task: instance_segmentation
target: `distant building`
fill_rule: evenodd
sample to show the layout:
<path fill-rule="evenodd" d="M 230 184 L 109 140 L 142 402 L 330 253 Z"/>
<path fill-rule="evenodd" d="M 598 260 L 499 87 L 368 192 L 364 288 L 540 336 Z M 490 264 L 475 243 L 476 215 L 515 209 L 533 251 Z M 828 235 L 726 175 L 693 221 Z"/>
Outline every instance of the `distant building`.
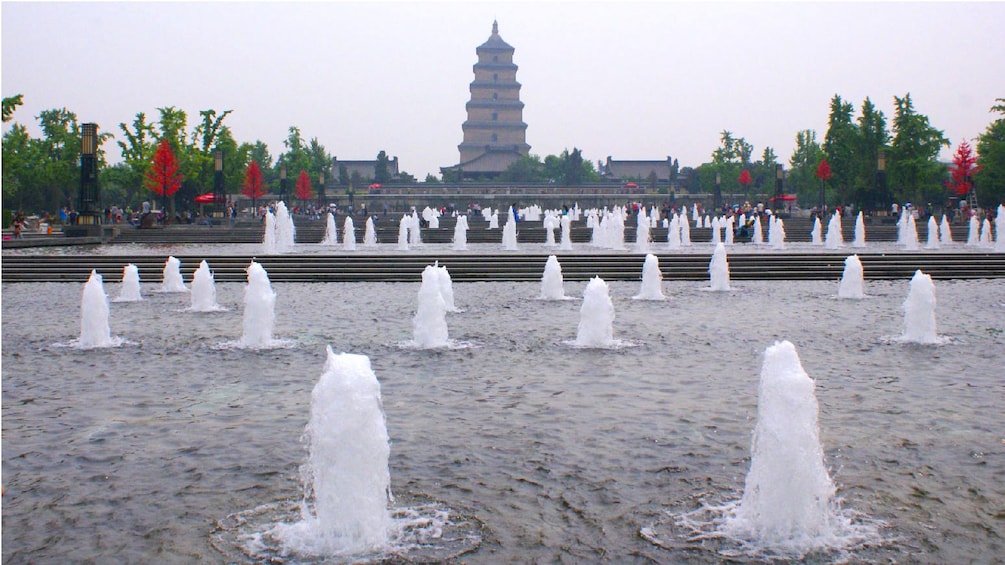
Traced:
<path fill-rule="evenodd" d="M 658 184 L 667 185 L 673 178 L 673 159 L 669 156 L 664 160 L 614 160 L 609 155 L 601 167 L 600 175 L 611 180 L 646 182 L 654 173 Z"/>
<path fill-rule="evenodd" d="M 505 42 L 499 35 L 497 22 L 493 22 L 492 33 L 486 42 L 476 48 L 478 62 L 473 66 L 474 80 L 470 85 L 471 99 L 466 105 L 467 119 L 462 125 L 463 141 L 458 146 L 460 157 L 458 165 L 440 168 L 442 172 L 460 169 L 463 178 L 483 179 L 497 176 L 522 157 L 529 156 L 530 146 L 526 142 L 527 124 L 522 121 L 523 104 L 519 98 L 520 84 L 516 80 L 517 65 L 513 63 L 514 48 Z"/>
<path fill-rule="evenodd" d="M 344 166 L 346 178 L 351 179 L 354 173 L 358 173 L 359 177 L 368 183 L 374 180 L 376 175 L 377 160 L 339 160 L 336 156 L 332 160 L 332 170 L 335 183 L 340 180 L 341 170 Z M 387 170 L 389 180 L 399 178 L 399 161 L 397 156 L 388 159 Z"/>

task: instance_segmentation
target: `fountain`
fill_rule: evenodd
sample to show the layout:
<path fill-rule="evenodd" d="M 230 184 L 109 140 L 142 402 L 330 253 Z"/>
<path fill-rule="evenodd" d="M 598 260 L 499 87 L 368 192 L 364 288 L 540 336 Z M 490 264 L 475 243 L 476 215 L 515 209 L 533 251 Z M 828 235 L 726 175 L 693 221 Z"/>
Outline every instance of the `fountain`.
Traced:
<path fill-rule="evenodd" d="M 187 292 L 189 289 L 184 285 L 182 276 L 180 270 L 180 260 L 170 255 L 166 260 L 163 272 L 163 280 L 160 292 L 166 293 L 181 292 Z"/>
<path fill-rule="evenodd" d="M 838 290 L 838 297 L 844 299 L 861 299 L 865 297 L 864 290 L 864 270 L 858 255 L 851 255 L 845 259 L 844 269 Z"/>
<path fill-rule="evenodd" d="M 730 291 L 729 270 L 726 251 L 724 245 L 721 243 L 716 246 L 711 259 L 709 268 L 710 278 L 710 291 Z"/>
<path fill-rule="evenodd" d="M 939 232 L 940 232 L 940 241 L 942 245 L 950 245 L 953 243 L 950 225 L 947 216 L 943 214 Z"/>
<path fill-rule="evenodd" d="M 338 241 L 337 229 L 334 214 L 328 211 L 326 221 L 326 228 L 324 237 L 320 244 L 330 246 L 337 245 Z"/>
<path fill-rule="evenodd" d="M 136 265 L 130 263 L 123 267 L 122 281 L 119 296 L 113 301 L 120 302 L 142 301 L 139 271 Z"/>
<path fill-rule="evenodd" d="M 936 250 L 940 248 L 939 231 L 938 223 L 933 216 L 930 216 L 927 225 L 927 241 L 924 249 Z"/>
<path fill-rule="evenodd" d="M 995 226 L 996 236 L 995 251 L 1000 252 L 1005 252 L 1005 205 L 999 205 L 996 212 Z"/>
<path fill-rule="evenodd" d="M 576 339 L 574 345 L 578 347 L 610 347 L 616 343 L 613 338 L 613 323 L 615 314 L 607 283 L 597 275 L 588 284 L 584 292 L 584 297 Z"/>
<path fill-rule="evenodd" d="M 751 460 L 741 499 L 724 507 L 717 529 L 721 535 L 745 545 L 755 555 L 773 554 L 777 557 L 801 558 L 811 551 L 840 548 L 860 541 L 872 533 L 869 527 L 854 525 L 836 498 L 836 490 L 824 463 L 824 455 L 819 436 L 818 403 L 815 394 L 815 382 L 807 375 L 791 341 L 781 341 L 766 349 L 761 372 L 758 396 L 757 419 L 751 443 Z"/>
<path fill-rule="evenodd" d="M 908 213 L 905 220 L 903 242 L 906 250 L 917 250 L 919 246 L 916 222 L 913 214 Z"/>
<path fill-rule="evenodd" d="M 199 266 L 196 270 L 193 275 L 191 291 L 191 305 L 188 311 L 205 312 L 212 312 L 226 310 L 217 303 L 214 276 L 210 270 L 206 260 L 202 260 Z"/>
<path fill-rule="evenodd" d="M 925 344 L 938 344 L 946 341 L 937 335 L 935 310 L 936 306 L 936 297 L 934 284 L 930 275 L 917 270 L 910 283 L 910 289 L 904 304 L 905 314 L 904 318 L 905 330 L 901 341 Z"/>
<path fill-rule="evenodd" d="M 822 228 L 821 223 L 819 217 L 814 217 L 813 227 L 811 233 L 811 245 L 823 245 L 822 232 Z"/>
<path fill-rule="evenodd" d="M 271 210 L 266 212 L 264 219 L 263 254 L 268 255 L 273 255 L 277 253 L 276 230 L 275 224 L 276 220 L 274 215 Z"/>
<path fill-rule="evenodd" d="M 498 210 L 489 216 L 489 222 L 488 229 L 499 229 L 499 223 Z"/>
<path fill-rule="evenodd" d="M 752 231 L 751 244 L 763 244 L 764 242 L 763 232 L 761 220 L 759 215 L 755 215 L 753 224 Z"/>
<path fill-rule="evenodd" d="M 408 227 L 409 227 L 409 244 L 412 246 L 421 246 L 423 242 L 421 234 L 421 223 L 418 214 L 413 210 Z"/>
<path fill-rule="evenodd" d="M 458 251 L 463 251 L 467 250 L 467 239 L 466 235 L 469 228 L 466 214 L 457 216 L 454 230 L 453 243 L 453 250 Z"/>
<path fill-rule="evenodd" d="M 859 211 L 856 220 L 854 231 L 854 239 L 852 245 L 855 248 L 862 248 L 866 247 L 866 235 L 863 215 L 862 211 Z"/>
<path fill-rule="evenodd" d="M 722 241 L 720 229 L 721 229 L 720 221 L 718 216 L 711 219 L 711 242 L 714 246 Z M 769 239 L 770 237 L 770 230 L 769 232 Z"/>
<path fill-rule="evenodd" d="M 829 222 L 827 232 L 825 238 L 825 248 L 830 249 L 838 249 L 844 247 L 840 213 L 836 211 L 832 216 Z"/>
<path fill-rule="evenodd" d="M 671 218 L 669 223 L 667 237 L 667 248 L 670 250 L 678 250 L 682 247 L 681 234 L 681 226 L 680 217 L 675 213 Z"/>
<path fill-rule="evenodd" d="M 408 234 L 411 221 L 407 215 L 401 218 L 399 222 L 399 229 L 397 251 L 409 251 L 409 239 Z"/>
<path fill-rule="evenodd" d="M 649 253 L 650 249 L 651 236 L 650 227 L 650 221 L 642 208 L 637 215 L 636 220 L 636 230 L 635 253 Z"/>
<path fill-rule="evenodd" d="M 439 266 L 437 261 L 434 265 L 437 271 L 440 291 L 447 312 L 461 312 L 455 305 L 454 300 L 454 294 L 452 286 L 452 280 L 446 266 Z"/>
<path fill-rule="evenodd" d="M 986 218 L 981 222 L 981 227 L 979 239 L 981 247 L 992 247 L 993 245 L 991 233 L 991 224 L 988 218 Z"/>
<path fill-rule="evenodd" d="M 238 346 L 251 348 L 266 347 L 274 345 L 273 332 L 275 317 L 274 311 L 276 295 L 272 288 L 267 272 L 259 263 L 252 261 L 247 269 L 247 278 L 248 282 L 245 288 L 243 324 L 243 334 Z"/>
<path fill-rule="evenodd" d="M 507 221 L 503 229 L 502 242 L 504 250 L 509 251 L 518 251 L 517 238 L 517 229 L 514 209 L 510 208 Z"/>
<path fill-rule="evenodd" d="M 725 245 L 733 245 L 734 241 L 735 233 L 735 216 L 730 216 L 725 220 L 724 235 L 724 241 Z"/>
<path fill-rule="evenodd" d="M 542 278 L 542 288 L 540 298 L 546 300 L 566 300 L 570 299 L 564 295 L 564 282 L 560 263 L 555 255 L 550 255 L 546 262 Z"/>
<path fill-rule="evenodd" d="M 659 265 L 658 257 L 653 254 L 648 254 L 645 258 L 642 274 L 642 281 L 639 294 L 633 297 L 633 299 L 642 300 L 666 300 L 662 290 L 662 275 Z"/>
<path fill-rule="evenodd" d="M 111 336 L 109 322 L 109 308 L 108 299 L 103 287 L 103 278 L 93 269 L 88 280 L 84 285 L 81 302 L 81 330 L 79 339 L 72 343 L 78 347 L 87 349 L 94 348 L 117 347 L 124 341 L 120 338 Z"/>
<path fill-rule="evenodd" d="M 372 216 L 368 216 L 365 225 L 363 245 L 365 247 L 374 247 L 378 245 L 377 236 L 374 221 Z"/>
<path fill-rule="evenodd" d="M 680 241 L 681 246 L 688 247 L 692 245 L 690 235 L 690 227 L 686 217 L 681 217 L 679 224 L 680 230 Z"/>
<path fill-rule="evenodd" d="M 323 373 L 311 393 L 310 419 L 304 433 L 309 456 L 302 469 L 304 496 L 300 522 L 276 524 L 267 534 L 273 536 L 288 550 L 299 556 L 318 557 L 338 557 L 382 552 L 389 546 L 395 525 L 389 507 L 393 502 L 390 487 L 389 458 L 390 446 L 381 399 L 380 385 L 367 356 L 344 353 L 337 355 L 327 346 L 327 358 Z"/>
<path fill-rule="evenodd" d="M 563 251 L 569 251 L 573 250 L 571 238 L 571 223 L 572 221 L 569 215 L 563 215 L 561 218 L 561 237 L 559 249 Z"/>
<path fill-rule="evenodd" d="M 553 247 L 557 245 L 555 237 L 554 231 L 558 226 L 558 218 L 548 212 L 545 217 L 542 224 L 546 234 L 546 241 L 544 245 L 547 247 Z"/>
<path fill-rule="evenodd" d="M 971 216 L 968 223 L 969 231 L 966 245 L 971 246 L 977 246 L 979 243 L 979 236 L 980 224 L 976 217 L 977 216 Z"/>
<path fill-rule="evenodd" d="M 783 220 L 771 215 L 769 231 L 769 243 L 773 249 L 781 250 L 785 249 L 785 233 Z"/>
<path fill-rule="evenodd" d="M 442 295 L 440 287 L 438 268 L 433 266 L 426 266 L 422 274 L 422 280 L 418 295 L 418 302 L 417 311 L 413 319 L 413 338 L 415 346 L 426 349 L 446 347 L 449 343 L 446 316 L 447 307 Z"/>
<path fill-rule="evenodd" d="M 280 200 L 276 203 L 275 230 L 276 252 L 281 253 L 293 252 L 295 244 L 295 226 L 291 215 L 284 202 Z"/>
<path fill-rule="evenodd" d="M 347 215 L 344 222 L 343 231 L 343 249 L 346 251 L 353 251 L 356 249 L 355 230 L 353 220 L 351 216 Z"/>

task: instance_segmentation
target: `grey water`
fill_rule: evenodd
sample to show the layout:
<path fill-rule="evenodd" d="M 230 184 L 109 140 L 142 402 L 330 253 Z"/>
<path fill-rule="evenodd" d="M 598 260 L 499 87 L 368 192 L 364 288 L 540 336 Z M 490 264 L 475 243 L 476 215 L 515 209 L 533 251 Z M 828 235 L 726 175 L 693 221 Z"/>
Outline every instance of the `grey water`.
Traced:
<path fill-rule="evenodd" d="M 638 532 L 666 515 L 738 498 L 748 470 L 762 353 L 778 339 L 791 340 L 816 387 L 823 457 L 845 506 L 883 523 L 883 544 L 862 549 L 849 558 L 855 562 L 991 563 L 1005 554 L 1005 280 L 937 281 L 939 334 L 952 338 L 947 345 L 900 343 L 909 280 L 870 281 L 868 300 L 841 301 L 834 298 L 835 281 L 746 281 L 731 293 L 705 293 L 706 281 L 664 282 L 667 302 L 634 301 L 638 282 L 609 282 L 616 313 L 615 334 L 638 345 L 624 350 L 570 348 L 580 317 L 580 301 L 539 301 L 540 283 L 454 283 L 455 302 L 463 312 L 447 314 L 452 338 L 472 342 L 468 348 L 424 350 L 399 347 L 410 338 L 420 272 L 413 283 L 276 283 L 275 337 L 294 342 L 291 348 L 257 350 L 222 347 L 241 333 L 244 284 L 217 283 L 217 302 L 228 310 L 208 316 L 182 312 L 189 295 L 146 292 L 144 302 L 111 303 L 111 324 L 130 344 L 96 351 L 59 347 L 77 336 L 81 285 L 68 283 L 4 284 L 2 289 L 3 562 L 224 562 L 231 558 L 213 543 L 218 522 L 235 513 L 301 497 L 299 469 L 305 458 L 300 438 L 310 413 L 310 393 L 326 355 L 325 349 L 368 355 L 379 379 L 392 447 L 389 464 L 394 496 L 432 499 L 484 523 L 482 545 L 463 562 L 719 562 L 716 548 L 679 543 L 667 548 L 646 541 Z M 582 296 L 586 281 L 565 283 L 567 296 Z"/>

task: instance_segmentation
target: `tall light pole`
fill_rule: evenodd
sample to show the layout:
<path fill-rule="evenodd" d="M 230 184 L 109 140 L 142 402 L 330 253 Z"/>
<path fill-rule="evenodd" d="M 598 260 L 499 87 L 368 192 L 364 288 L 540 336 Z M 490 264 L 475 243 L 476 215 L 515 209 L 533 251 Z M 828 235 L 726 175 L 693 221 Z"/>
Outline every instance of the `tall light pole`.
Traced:
<path fill-rule="evenodd" d="M 81 177 L 78 195 L 78 207 L 77 225 L 97 225 L 101 223 L 101 211 L 100 192 L 98 183 L 97 156 L 98 139 L 97 124 L 93 123 L 86 123 L 81 125 Z"/>
<path fill-rule="evenodd" d="M 286 193 L 286 189 L 287 169 L 285 164 L 282 164 L 280 168 L 280 189 L 279 200 L 285 203 L 287 197 Z"/>
<path fill-rule="evenodd" d="M 776 182 L 774 212 L 777 216 L 779 206 L 785 206 L 782 204 L 784 175 L 783 164 L 776 164 L 775 170 L 776 174 Z"/>
<path fill-rule="evenodd" d="M 886 165 L 886 157 L 885 150 L 881 148 L 878 152 L 877 163 L 877 192 L 876 201 L 874 205 L 879 204 L 879 199 L 886 199 L 886 175 L 885 171 Z M 884 202 L 884 205 L 889 209 L 890 202 Z"/>
<path fill-rule="evenodd" d="M 214 157 L 214 166 L 215 164 L 213 199 L 214 203 L 213 214 L 214 218 L 222 219 L 225 215 L 225 209 L 226 197 L 224 185 L 224 177 L 223 166 L 224 152 L 221 150 L 216 150 Z"/>
<path fill-rule="evenodd" d="M 721 175 L 720 171 L 716 171 L 715 176 L 715 182 L 714 205 L 717 214 L 720 209 L 721 209 L 722 205 L 721 180 Z"/>

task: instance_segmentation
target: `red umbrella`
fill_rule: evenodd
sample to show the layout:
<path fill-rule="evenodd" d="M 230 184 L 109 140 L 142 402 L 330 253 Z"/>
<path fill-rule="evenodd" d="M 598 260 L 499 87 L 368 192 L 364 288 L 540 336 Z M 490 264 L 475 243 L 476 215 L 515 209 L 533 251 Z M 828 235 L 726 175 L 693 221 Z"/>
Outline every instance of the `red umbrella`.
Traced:
<path fill-rule="evenodd" d="M 773 197 L 769 200 L 776 201 L 796 201 L 797 199 L 796 195 L 788 194 L 784 194 L 782 195 Z"/>
<path fill-rule="evenodd" d="M 219 199 L 215 198 L 214 193 L 207 193 L 198 196 L 194 198 L 195 203 L 202 204 L 210 204 L 215 202 L 226 203 L 226 197 L 221 195 Z"/>

